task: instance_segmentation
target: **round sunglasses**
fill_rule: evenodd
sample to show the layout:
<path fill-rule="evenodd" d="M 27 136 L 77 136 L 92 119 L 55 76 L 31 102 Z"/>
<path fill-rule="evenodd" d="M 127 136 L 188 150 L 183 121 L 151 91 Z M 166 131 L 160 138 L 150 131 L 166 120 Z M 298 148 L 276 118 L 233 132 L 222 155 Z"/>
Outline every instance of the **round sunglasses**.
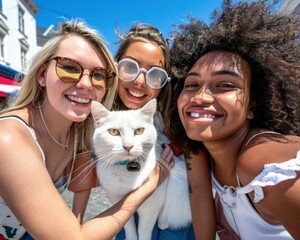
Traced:
<path fill-rule="evenodd" d="M 135 80 L 140 73 L 143 72 L 147 75 L 145 77 L 146 83 L 150 88 L 157 89 L 161 89 L 168 81 L 169 83 L 171 79 L 163 68 L 157 67 L 153 67 L 147 71 L 145 68 L 140 68 L 138 63 L 135 60 L 127 58 L 124 58 L 117 63 L 118 68 L 119 78 L 123 81 L 127 82 Z"/>
<path fill-rule="evenodd" d="M 94 87 L 100 90 L 105 90 L 109 88 L 112 84 L 113 83 L 113 79 L 116 75 L 116 73 L 111 70 L 98 67 L 91 69 L 87 68 L 83 68 L 81 64 L 77 61 L 72 59 L 58 56 L 57 56 L 50 59 L 51 61 L 52 59 L 56 61 L 56 68 L 55 66 L 57 76 L 64 82 L 69 83 L 74 83 L 79 82 L 82 77 L 84 74 L 83 73 L 85 69 L 89 69 L 91 71 L 88 75 Z"/>

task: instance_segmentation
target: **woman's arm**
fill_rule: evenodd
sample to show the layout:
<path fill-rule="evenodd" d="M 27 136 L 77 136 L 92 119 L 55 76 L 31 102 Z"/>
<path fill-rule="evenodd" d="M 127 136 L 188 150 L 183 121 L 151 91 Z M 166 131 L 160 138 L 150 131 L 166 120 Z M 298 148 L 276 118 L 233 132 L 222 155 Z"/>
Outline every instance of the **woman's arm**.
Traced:
<path fill-rule="evenodd" d="M 88 203 L 91 191 L 91 189 L 87 189 L 87 190 L 80 191 L 78 192 L 74 192 L 72 207 L 72 210 L 75 216 L 76 216 L 80 223 L 82 223 L 84 216 L 85 211 Z"/>
<path fill-rule="evenodd" d="M 270 223 L 277 224 L 281 224 L 284 226 L 294 239 L 300 239 L 299 225 L 300 203 L 300 174 L 298 171 L 297 178 L 293 179 L 282 182 L 274 186 L 264 187 L 264 194 L 265 198 L 260 202 L 258 204 L 259 207 L 265 209 L 265 211 L 270 212 L 272 216 L 275 216 L 275 221 Z M 268 221 L 270 222 L 270 218 Z"/>
<path fill-rule="evenodd" d="M 92 188 L 99 186 L 98 178 L 96 172 L 96 167 L 90 153 L 84 153 L 80 152 L 76 157 L 70 183 L 67 190 L 74 192 L 72 208 L 73 212 L 80 222 L 82 222 Z"/>
<path fill-rule="evenodd" d="M 197 240 L 214 240 L 216 236 L 216 216 L 212 188 L 208 153 L 202 149 L 198 155 L 193 155 L 188 159 L 186 160 L 187 164 L 187 168 L 189 184 L 190 195 L 190 199 L 192 214 L 192 219 L 195 236 Z"/>
<path fill-rule="evenodd" d="M 54 186 L 51 178 L 42 160 L 42 156 L 36 144 L 28 132 L 24 131 L 20 134 L 20 129 L 10 129 L 10 133 L 4 133 L 4 128 L 0 128 L 1 133 L 0 140 L 0 150 L 1 154 L 0 159 L 1 172 L 0 177 L 0 195 L 23 225 L 30 234 L 36 239 L 55 239 L 74 240 L 89 239 L 87 240 L 111 239 L 123 226 L 142 203 L 146 199 L 150 196 L 157 186 L 167 175 L 164 171 L 160 172 L 160 167 L 157 166 L 147 181 L 140 187 L 126 196 L 118 203 L 99 215 L 95 218 L 82 225 L 78 221 Z M 166 160 L 170 156 L 166 153 L 164 156 Z M 16 152 L 13 146 L 19 146 Z"/>
<path fill-rule="evenodd" d="M 254 202 L 254 193 L 252 192 L 249 194 L 256 209 L 265 221 L 269 222 L 271 224 L 282 224 L 293 237 L 295 239 L 300 239 L 300 236 L 298 220 L 300 211 L 300 173 L 299 169 L 300 155 L 296 158 L 296 156 L 300 149 L 300 139 L 295 137 L 287 136 L 284 137 L 280 136 L 276 137 L 272 136 L 261 136 L 252 141 L 252 145 L 243 153 L 239 160 L 238 174 L 243 185 L 245 185 L 255 178 L 262 170 L 265 165 L 274 163 L 280 164 L 277 171 L 271 170 L 274 168 L 268 168 L 269 165 L 265 166 L 264 173 L 266 174 L 271 172 L 274 177 L 269 180 L 273 183 L 271 186 L 264 186 L 262 189 L 264 194 L 262 199 L 258 202 Z M 295 159 L 288 166 L 286 162 L 292 159 Z M 295 176 L 292 175 L 294 171 Z"/>

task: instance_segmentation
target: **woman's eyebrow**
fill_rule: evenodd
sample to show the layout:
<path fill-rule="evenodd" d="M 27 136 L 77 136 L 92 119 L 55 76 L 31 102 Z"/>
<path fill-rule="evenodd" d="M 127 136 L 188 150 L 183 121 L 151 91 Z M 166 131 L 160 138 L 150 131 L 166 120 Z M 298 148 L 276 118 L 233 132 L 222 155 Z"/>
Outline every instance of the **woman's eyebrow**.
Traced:
<path fill-rule="evenodd" d="M 220 71 L 216 71 L 212 73 L 212 76 L 221 75 L 230 75 L 237 78 L 243 79 L 242 76 L 237 73 L 233 71 L 227 70 L 218 70 Z"/>
<path fill-rule="evenodd" d="M 211 73 L 212 76 L 223 75 L 228 75 L 232 76 L 236 78 L 243 79 L 241 75 L 233 71 L 229 70 L 221 70 L 217 71 Z M 201 76 L 201 74 L 195 71 L 196 72 L 190 72 L 184 77 L 187 78 L 189 76 Z"/>
<path fill-rule="evenodd" d="M 199 74 L 199 73 L 195 71 L 196 72 L 188 72 L 185 76 L 186 79 L 188 76 L 201 76 L 201 74 Z"/>

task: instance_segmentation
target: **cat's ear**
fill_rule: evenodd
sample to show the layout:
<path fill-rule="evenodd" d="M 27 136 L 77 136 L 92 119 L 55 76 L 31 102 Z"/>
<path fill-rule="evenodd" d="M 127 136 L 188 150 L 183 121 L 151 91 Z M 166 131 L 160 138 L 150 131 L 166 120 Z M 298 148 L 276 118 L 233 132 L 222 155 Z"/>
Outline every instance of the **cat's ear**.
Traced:
<path fill-rule="evenodd" d="M 91 113 L 93 117 L 95 126 L 97 125 L 97 123 L 100 119 L 109 115 L 110 111 L 105 108 L 102 104 L 96 101 L 92 101 L 91 106 Z"/>
<path fill-rule="evenodd" d="M 144 114 L 142 115 L 149 116 L 153 122 L 153 117 L 156 111 L 157 103 L 156 99 L 152 99 L 141 108 L 141 112 Z"/>

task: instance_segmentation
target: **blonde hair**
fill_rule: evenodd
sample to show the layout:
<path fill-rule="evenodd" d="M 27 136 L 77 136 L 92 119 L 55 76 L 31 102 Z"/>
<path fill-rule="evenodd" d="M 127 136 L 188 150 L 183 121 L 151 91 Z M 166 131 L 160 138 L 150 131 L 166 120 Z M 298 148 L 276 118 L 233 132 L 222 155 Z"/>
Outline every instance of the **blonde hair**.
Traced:
<path fill-rule="evenodd" d="M 106 108 L 111 109 L 115 99 L 118 82 L 117 70 L 112 55 L 104 44 L 98 33 L 95 29 L 89 28 L 83 21 L 71 20 L 73 21 L 68 21 L 62 24 L 62 29 L 41 48 L 32 59 L 31 64 L 25 77 L 22 82 L 22 86 L 18 96 L 7 109 L 4 110 L 0 113 L 4 113 L 19 109 L 26 107 L 37 106 L 45 98 L 45 89 L 41 88 L 36 78 L 39 68 L 51 58 L 54 56 L 61 42 L 70 35 L 76 35 L 85 39 L 98 49 L 99 51 L 105 58 L 109 69 L 115 73 L 115 75 L 112 79 L 113 83 L 107 91 L 103 99 L 102 103 Z M 78 129 L 78 137 L 79 135 L 78 144 L 78 150 L 86 150 L 92 146 L 91 137 L 94 130 L 92 117 L 90 115 L 84 122 L 74 123 L 76 128 Z"/>

